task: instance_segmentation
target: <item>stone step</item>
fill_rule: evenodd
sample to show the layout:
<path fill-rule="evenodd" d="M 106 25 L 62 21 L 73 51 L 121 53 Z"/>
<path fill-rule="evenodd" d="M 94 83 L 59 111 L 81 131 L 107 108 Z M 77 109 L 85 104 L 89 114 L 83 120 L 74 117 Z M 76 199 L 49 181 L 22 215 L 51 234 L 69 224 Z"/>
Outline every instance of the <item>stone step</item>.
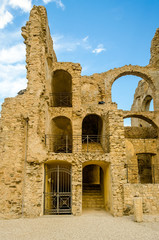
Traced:
<path fill-rule="evenodd" d="M 82 203 L 82 206 L 85 207 L 99 207 L 103 208 L 104 206 L 104 204 L 102 203 Z"/>
<path fill-rule="evenodd" d="M 83 206 L 83 208 L 87 208 L 98 209 L 96 208 L 100 209 L 104 209 L 104 203 L 103 205 L 91 204 L 83 204 L 82 208 Z"/>
<path fill-rule="evenodd" d="M 97 194 L 84 194 L 82 195 L 85 199 L 86 197 L 91 199 L 92 198 L 99 198 L 97 197 L 103 198 L 103 195 Z"/>
<path fill-rule="evenodd" d="M 104 202 L 104 200 L 97 200 L 87 201 L 83 200 L 82 203 L 87 203 L 85 204 L 89 203 L 92 204 L 90 203 L 95 204 L 97 203 L 98 204 L 103 204 Z"/>
<path fill-rule="evenodd" d="M 85 208 L 100 209 L 104 208 L 104 198 L 99 184 L 85 184 L 83 185 L 83 189 L 82 204 L 83 208 Z"/>
<path fill-rule="evenodd" d="M 84 190 L 83 195 L 101 195 L 101 191 L 97 192 L 99 191 L 95 191 L 87 192 L 85 191 Z"/>
<path fill-rule="evenodd" d="M 93 199 L 87 198 L 83 198 L 82 201 L 85 202 L 103 202 L 104 201 L 103 198 L 91 198 Z"/>

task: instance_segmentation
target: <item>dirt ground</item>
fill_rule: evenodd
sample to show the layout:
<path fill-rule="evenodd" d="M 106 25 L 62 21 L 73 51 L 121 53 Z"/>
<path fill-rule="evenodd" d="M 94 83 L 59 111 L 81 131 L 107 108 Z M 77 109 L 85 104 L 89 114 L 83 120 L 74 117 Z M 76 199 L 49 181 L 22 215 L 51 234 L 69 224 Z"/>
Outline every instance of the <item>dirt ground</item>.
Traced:
<path fill-rule="evenodd" d="M 107 213 L 103 211 L 85 211 L 82 216 L 75 216 L 69 215 L 61 216 L 45 216 L 37 218 L 28 219 L 24 218 L 8 220 L 0 220 L 0 240 L 66 240 L 129 240 L 159 240 L 159 216 L 150 216 L 144 215 L 144 220 L 142 223 L 138 223 L 134 222 L 133 216 L 123 217 L 114 217 Z"/>

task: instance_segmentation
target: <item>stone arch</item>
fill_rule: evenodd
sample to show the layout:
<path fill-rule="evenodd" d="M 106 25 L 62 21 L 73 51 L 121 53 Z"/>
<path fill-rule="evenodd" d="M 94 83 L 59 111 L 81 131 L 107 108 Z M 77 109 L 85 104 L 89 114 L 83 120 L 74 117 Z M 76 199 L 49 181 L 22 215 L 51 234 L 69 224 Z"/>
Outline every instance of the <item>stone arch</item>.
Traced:
<path fill-rule="evenodd" d="M 143 79 L 149 84 L 153 91 L 155 90 L 155 87 L 153 82 L 150 76 L 146 73 L 145 74 L 145 69 L 144 67 L 136 66 L 128 65 L 130 66 L 126 66 L 113 70 L 116 72 L 113 75 L 113 77 L 110 82 L 111 86 L 112 86 L 113 83 L 119 78 L 123 76 L 129 75 L 133 75 L 141 78 L 142 79 Z"/>
<path fill-rule="evenodd" d="M 92 161 L 85 161 L 82 166 L 83 168 L 88 165 L 94 165 L 92 164 L 96 165 L 99 165 L 103 170 L 104 171 L 106 166 L 109 164 L 108 162 L 95 160 L 90 160 Z"/>
<path fill-rule="evenodd" d="M 55 107 L 71 107 L 72 105 L 72 78 L 71 74 L 67 71 L 62 69 L 58 69 L 52 72 L 51 88 L 52 94 L 52 105 Z"/>
<path fill-rule="evenodd" d="M 53 151 L 58 153 L 59 152 L 72 152 L 72 124 L 71 120 L 67 117 L 63 116 L 59 116 L 54 118 L 51 120 L 51 131 L 53 138 L 52 136 L 52 141 Z"/>
<path fill-rule="evenodd" d="M 109 81 L 105 84 L 107 85 L 106 96 L 109 98 L 110 95 L 110 102 L 111 100 L 111 92 L 113 83 L 119 78 L 123 76 L 130 75 L 136 76 L 142 78 L 140 79 L 144 79 L 149 85 L 153 92 L 153 95 L 155 96 L 155 86 L 152 78 L 149 74 L 147 70 L 147 73 L 145 67 L 141 67 L 136 65 L 135 66 L 131 65 L 125 65 L 127 66 L 123 66 L 123 67 L 111 70 L 108 73 L 106 82 L 107 81 Z M 155 97 L 154 97 L 154 101 L 155 101 Z"/>
<path fill-rule="evenodd" d="M 156 129 L 158 129 L 158 127 L 154 120 L 153 121 L 150 117 L 146 116 L 144 116 L 146 115 L 141 113 L 143 112 L 139 113 L 134 113 L 128 112 L 130 113 L 125 113 L 123 117 L 124 119 L 127 118 L 138 118 L 145 121 L 150 124 Z"/>

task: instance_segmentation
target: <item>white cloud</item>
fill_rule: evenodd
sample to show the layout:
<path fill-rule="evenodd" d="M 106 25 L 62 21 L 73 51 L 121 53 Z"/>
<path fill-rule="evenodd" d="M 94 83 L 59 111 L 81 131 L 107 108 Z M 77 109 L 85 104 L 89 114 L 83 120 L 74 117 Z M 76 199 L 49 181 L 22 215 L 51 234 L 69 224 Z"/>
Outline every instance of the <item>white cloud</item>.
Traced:
<path fill-rule="evenodd" d="M 87 36 L 81 40 L 85 41 L 83 42 L 87 42 L 87 41 L 89 37 Z"/>
<path fill-rule="evenodd" d="M 25 59 L 25 45 L 23 44 L 18 44 L 9 48 L 5 48 L 0 50 L 0 63 L 7 64 L 12 64 L 26 60 Z"/>
<path fill-rule="evenodd" d="M 32 4 L 32 0 L 1 0 L 0 5 L 0 29 L 2 29 L 6 27 L 8 23 L 12 23 L 13 18 L 14 18 L 12 14 L 7 10 L 8 6 L 12 8 L 19 8 L 23 10 L 25 12 L 29 12 L 31 10 Z"/>
<path fill-rule="evenodd" d="M 1 0 L 3 1 L 0 3 L 0 29 L 3 29 L 7 24 L 12 22 L 13 18 L 13 16 L 10 12 L 6 10 L 6 6 L 7 2 L 5 0 Z"/>
<path fill-rule="evenodd" d="M 55 2 L 57 6 L 58 7 L 62 8 L 64 11 L 65 7 L 61 0 L 44 0 L 42 1 L 46 4 L 50 2 Z"/>
<path fill-rule="evenodd" d="M 32 4 L 32 0 L 9 0 L 8 4 L 13 8 L 21 8 L 23 11 L 28 12 L 31 10 Z"/>
<path fill-rule="evenodd" d="M 26 73 L 25 64 L 7 65 L 0 64 L 0 70 L 1 74 L 0 81 L 0 98 L 9 97 L 15 96 L 19 90 L 26 88 L 26 85 L 27 81 L 25 77 Z"/>
<path fill-rule="evenodd" d="M 13 18 L 13 16 L 10 12 L 6 11 L 5 11 L 1 14 L 0 15 L 0 29 L 3 29 L 7 24 L 12 22 Z"/>
<path fill-rule="evenodd" d="M 21 35 L 21 30 L 19 29 L 13 31 L 9 31 L 5 29 L 3 29 L 2 31 L 1 29 L 0 36 L 0 44 L 1 48 L 0 49 L 3 47 L 4 48 L 12 45 L 13 43 L 16 44 L 23 40 L 22 36 Z"/>
<path fill-rule="evenodd" d="M 19 90 L 26 88 L 26 81 L 27 83 L 26 77 L 25 58 L 25 45 L 20 43 L 15 45 L 8 48 L 4 48 L 0 50 L 0 99 L 2 99 L 6 97 L 12 97 L 16 95 Z M 10 36 L 14 35 L 13 36 L 13 42 L 16 38 L 16 35 L 12 34 Z M 3 35 L 1 39 L 0 37 L 0 43 L 1 43 L 4 37 Z"/>
<path fill-rule="evenodd" d="M 89 38 L 87 37 L 83 39 L 76 39 L 69 37 L 71 36 L 65 36 L 61 35 L 56 34 L 58 35 L 53 35 L 53 40 L 55 52 L 70 52 L 75 51 L 79 48 L 81 48 L 87 50 L 91 49 L 91 45 L 89 43 L 87 39 Z"/>
<path fill-rule="evenodd" d="M 103 46 L 103 44 L 100 44 L 96 47 L 98 48 L 96 48 L 91 52 L 98 54 L 104 51 L 106 51 L 106 50 Z"/>

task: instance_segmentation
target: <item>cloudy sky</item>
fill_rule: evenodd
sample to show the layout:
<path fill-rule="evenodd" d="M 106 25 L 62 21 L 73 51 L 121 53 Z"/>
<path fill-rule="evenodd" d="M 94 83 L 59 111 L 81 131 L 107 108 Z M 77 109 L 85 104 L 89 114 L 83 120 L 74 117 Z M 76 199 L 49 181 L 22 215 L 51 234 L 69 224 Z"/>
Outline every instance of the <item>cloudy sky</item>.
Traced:
<path fill-rule="evenodd" d="M 29 12 L 33 5 L 42 5 L 47 8 L 49 24 L 54 43 L 54 47 L 58 61 L 79 62 L 82 67 L 82 75 L 89 75 L 98 72 L 103 72 L 115 67 L 120 67 L 126 64 L 146 66 L 149 62 L 150 56 L 150 48 L 151 42 L 156 30 L 159 26 L 159 0 L 65 0 L 0 0 L 0 103 L 2 103 L 5 97 L 12 97 L 16 95 L 19 90 L 26 88 L 25 49 L 21 35 L 21 28 L 29 18 Z M 113 101 L 118 102 L 118 108 L 130 109 L 134 92 L 139 80 L 137 77 L 124 77 L 113 83 Z"/>

